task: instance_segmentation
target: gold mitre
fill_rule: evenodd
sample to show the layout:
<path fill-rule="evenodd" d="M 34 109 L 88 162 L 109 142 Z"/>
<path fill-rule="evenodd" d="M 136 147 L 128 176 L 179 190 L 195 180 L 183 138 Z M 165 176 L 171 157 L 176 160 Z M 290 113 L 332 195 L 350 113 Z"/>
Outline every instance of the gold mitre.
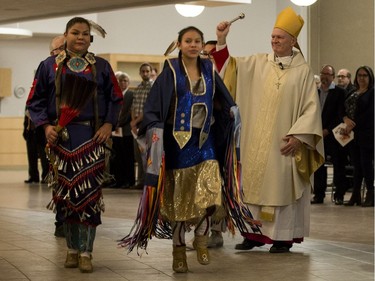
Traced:
<path fill-rule="evenodd" d="M 304 22 L 303 18 L 299 15 L 297 15 L 291 7 L 286 8 L 280 12 L 276 20 L 274 28 L 278 28 L 283 30 L 285 31 L 296 38 L 297 38 L 304 24 Z"/>

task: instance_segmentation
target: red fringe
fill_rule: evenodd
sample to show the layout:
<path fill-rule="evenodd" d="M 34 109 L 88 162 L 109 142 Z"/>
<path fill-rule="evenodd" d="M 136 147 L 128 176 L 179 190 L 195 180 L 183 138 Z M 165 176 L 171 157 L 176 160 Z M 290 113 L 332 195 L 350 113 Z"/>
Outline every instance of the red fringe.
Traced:
<path fill-rule="evenodd" d="M 76 186 L 76 185 L 81 184 L 83 183 L 84 179 L 88 178 L 89 175 L 93 175 L 94 177 L 98 175 L 97 170 L 102 169 L 103 169 L 105 165 L 104 161 L 82 172 L 78 175 L 75 177 L 73 181 L 70 181 L 64 178 L 61 178 L 61 181 L 58 183 L 65 188 L 66 186 L 70 190 Z"/>
<path fill-rule="evenodd" d="M 89 141 L 82 145 L 77 149 L 73 151 L 69 151 L 55 144 L 49 144 L 50 147 L 54 150 L 55 154 L 65 161 L 77 161 L 81 160 L 83 155 L 86 155 L 92 152 L 96 149 L 100 147 L 100 144 L 92 140 Z"/>
<path fill-rule="evenodd" d="M 93 162 L 93 165 L 90 167 L 85 167 L 82 171 L 78 171 L 76 175 L 72 179 L 68 179 L 62 176 L 58 177 L 58 184 L 57 191 L 53 192 L 53 196 L 52 200 L 54 203 L 62 201 L 66 202 L 68 209 L 75 212 L 79 212 L 84 211 L 87 206 L 94 201 L 99 201 L 102 196 L 101 190 L 93 191 L 93 193 L 89 198 L 85 198 L 84 202 L 77 207 L 71 204 L 68 200 L 65 200 L 61 197 L 65 196 L 66 192 L 62 195 L 58 196 L 57 194 L 59 194 L 58 190 L 62 190 L 66 189 L 71 192 L 71 196 L 75 196 L 75 190 L 80 193 L 78 186 L 90 182 L 94 182 L 104 169 L 105 165 L 104 161 Z M 84 144 L 74 151 L 68 151 L 64 148 L 60 146 L 56 145 L 49 145 L 54 152 L 60 159 L 59 161 L 67 162 L 66 166 L 67 165 L 76 165 L 72 162 L 86 161 L 80 157 L 88 157 L 88 155 L 94 153 L 101 145 L 91 140 Z M 77 167 L 74 168 L 78 169 Z"/>
<path fill-rule="evenodd" d="M 79 115 L 80 111 L 80 110 L 73 108 L 72 108 L 67 105 L 62 105 L 61 108 L 61 114 L 58 121 L 58 125 L 63 128 L 64 127 L 72 120 Z"/>

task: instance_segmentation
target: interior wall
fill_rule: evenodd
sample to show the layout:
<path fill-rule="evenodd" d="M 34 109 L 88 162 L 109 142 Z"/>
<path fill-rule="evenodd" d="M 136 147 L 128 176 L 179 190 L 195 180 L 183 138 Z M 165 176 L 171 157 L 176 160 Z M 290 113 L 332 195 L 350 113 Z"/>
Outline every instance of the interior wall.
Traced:
<path fill-rule="evenodd" d="M 0 117 L 20 116 L 24 116 L 26 99 L 27 95 L 30 90 L 35 72 L 41 60 L 45 59 L 49 54 L 49 49 L 50 37 L 33 37 L 29 39 L 9 40 L 0 40 L 0 68 L 11 68 L 12 72 L 12 84 L 11 88 L 12 92 L 10 97 L 0 98 Z M 24 87 L 25 88 L 26 94 L 21 98 L 16 98 L 13 93 L 14 88 L 19 86 Z"/>
<path fill-rule="evenodd" d="M 177 13 L 173 5 L 169 5 L 157 7 L 128 9 L 110 12 L 100 13 L 95 16 L 91 14 L 82 16 L 95 19 L 107 32 L 106 38 L 95 36 L 89 51 L 96 53 L 116 53 L 161 55 L 172 41 L 177 38 L 178 31 L 187 26 L 192 25 L 196 26 L 204 32 L 206 40 L 216 38 L 215 30 L 218 23 L 223 20 L 230 20 L 242 12 L 246 15 L 244 19 L 233 24 L 228 40 L 232 54 L 236 56 L 240 56 L 258 52 L 267 52 L 271 51 L 270 42 L 270 35 L 279 7 L 274 3 L 285 2 L 289 3 L 289 0 L 253 0 L 249 6 L 245 4 L 211 8 L 206 8 L 202 14 L 195 18 L 184 18 Z M 20 23 L 20 28 L 29 28 L 36 31 L 37 35 L 29 39 L 9 40 L 1 40 L 0 49 L 0 67 L 7 67 L 12 68 L 12 89 L 17 86 L 23 86 L 27 93 L 30 89 L 34 74 L 40 62 L 50 54 L 48 48 L 50 39 L 55 35 L 63 33 L 67 21 L 72 17 L 70 17 Z M 27 95 L 20 99 L 13 96 L 0 99 L 0 117 L 23 116 Z"/>
<path fill-rule="evenodd" d="M 246 14 L 246 18 L 233 24 L 228 40 L 232 54 L 236 56 L 250 54 L 256 52 L 270 52 L 270 35 L 278 8 L 274 0 L 254 0 L 252 5 L 236 5 L 217 8 L 207 8 L 198 18 L 184 18 L 177 13 L 173 5 L 169 5 L 161 7 L 132 9 L 97 14 L 94 20 L 104 27 L 108 34 L 105 39 L 95 36 L 90 51 L 97 53 L 117 53 L 159 55 L 163 54 L 168 45 L 176 38 L 179 30 L 190 25 L 196 26 L 204 32 L 206 40 L 216 38 L 215 29 L 219 21 L 232 19 L 242 12 Z M 25 147 L 25 143 L 22 137 L 22 123 L 27 95 L 30 89 L 35 72 L 40 62 L 49 55 L 49 42 L 52 37 L 63 32 L 66 23 L 71 17 L 21 23 L 20 28 L 30 28 L 37 33 L 32 38 L 19 40 L 2 40 L 0 46 L 0 67 L 11 68 L 13 73 L 12 82 L 12 89 L 17 86 L 23 86 L 26 90 L 26 96 L 17 99 L 14 95 L 0 99 L 0 137 L 6 144 L 0 152 L 0 166 L 14 166 L 27 165 Z M 88 19 L 87 15 L 82 15 Z M 12 138 L 12 142 L 7 141 Z"/>
<path fill-rule="evenodd" d="M 328 63 L 334 65 L 336 69 L 347 67 L 354 73 L 358 66 L 365 64 L 374 67 L 374 0 L 365 0 L 357 1 L 354 5 L 351 0 L 332 0 L 328 1 L 320 0 L 308 9 L 295 6 L 288 0 L 253 0 L 251 5 L 239 5 L 211 8 L 206 8 L 202 14 L 195 18 L 184 18 L 176 12 L 173 5 L 145 8 L 138 8 L 95 14 L 84 15 L 98 22 L 105 28 L 108 34 L 105 39 L 96 36 L 90 50 L 95 53 L 153 54 L 158 55 L 163 54 L 170 42 L 176 38 L 179 30 L 189 25 L 197 26 L 204 32 L 206 41 L 216 37 L 215 30 L 217 23 L 223 20 L 230 20 L 242 12 L 246 13 L 246 18 L 233 24 L 231 31 L 228 37 L 231 53 L 236 56 L 241 56 L 253 53 L 270 51 L 270 35 L 277 13 L 288 5 L 292 6 L 305 20 L 305 25 L 298 39 L 306 58 L 315 72 L 319 73 L 321 65 Z M 12 69 L 12 89 L 18 86 L 23 86 L 28 93 L 32 82 L 34 73 L 40 61 L 46 58 L 49 52 L 48 48 L 49 42 L 53 35 L 62 33 L 70 17 L 20 23 L 20 27 L 36 30 L 37 35 L 29 39 L 13 40 L 1 40 L 0 49 L 0 67 Z M 0 99 L 0 117 L 23 116 L 27 94 L 22 98 L 17 98 L 13 96 Z"/>
<path fill-rule="evenodd" d="M 362 65 L 367 65 L 374 69 L 374 0 L 368 0 L 354 1 L 350 0 L 334 0 L 326 1 L 320 0 L 310 8 L 310 24 L 311 29 L 310 38 L 310 64 L 315 72 L 319 74 L 321 67 L 325 64 L 329 64 L 334 66 L 337 71 L 342 68 L 348 68 L 354 76 L 357 68 Z"/>
<path fill-rule="evenodd" d="M 204 34 L 205 40 L 209 40 L 216 39 L 216 27 L 219 22 L 225 20 L 230 20 L 238 16 L 242 11 L 245 15 L 245 18 L 234 23 L 228 36 L 228 40 L 232 52 L 237 55 L 245 55 L 254 52 L 258 52 L 270 50 L 270 35 L 274 21 L 276 12 L 275 0 L 253 0 L 251 5 L 246 4 L 221 7 L 206 7 L 202 14 L 194 18 L 189 18 L 183 17 L 177 13 L 173 5 L 169 5 L 150 8 L 121 10 L 116 12 L 100 13 L 98 19 L 103 26 L 108 32 L 108 39 L 98 41 L 95 45 L 99 49 L 108 49 L 110 53 L 128 53 L 162 55 L 171 42 L 176 39 L 180 30 L 191 25 L 198 27 Z M 107 42 L 111 42 L 109 47 Z"/>
<path fill-rule="evenodd" d="M 235 56 L 242 56 L 254 53 L 271 51 L 270 36 L 276 16 L 285 6 L 292 6 L 306 21 L 298 39 L 306 58 L 315 72 L 319 74 L 320 66 L 327 63 L 332 64 L 337 69 L 345 67 L 354 72 L 358 66 L 365 64 L 374 67 L 374 0 L 351 1 L 353 0 L 320 0 L 309 8 L 297 7 L 288 0 L 253 0 L 251 5 L 239 5 L 211 8 L 206 8 L 202 14 L 195 18 L 184 18 L 176 13 L 173 5 L 158 7 L 130 9 L 96 14 L 81 15 L 94 20 L 104 27 L 108 34 L 105 39 L 96 36 L 90 50 L 95 53 L 118 53 L 160 55 L 177 36 L 178 31 L 187 26 L 192 25 L 196 26 L 204 32 L 206 40 L 215 38 L 215 28 L 219 21 L 232 19 L 242 12 L 246 14 L 246 18 L 233 24 L 228 39 L 231 53 Z M 26 99 L 37 67 L 49 54 L 48 46 L 52 36 L 63 33 L 66 23 L 71 17 L 20 23 L 20 28 L 30 28 L 40 33 L 29 39 L 0 41 L 0 68 L 12 68 L 12 89 L 19 85 L 26 89 L 26 96 L 17 99 L 14 95 L 0 99 L 0 124 L 13 124 L 8 121 L 21 122 L 24 112 Z M 0 167 L 2 158 L 5 163 L 17 163 L 26 161 L 24 142 L 21 133 L 22 124 L 17 124 L 17 131 L 9 138 L 9 127 L 0 127 L 0 139 L 7 140 L 12 139 L 11 148 L 0 152 Z M 19 155 L 11 160 L 6 151 Z"/>

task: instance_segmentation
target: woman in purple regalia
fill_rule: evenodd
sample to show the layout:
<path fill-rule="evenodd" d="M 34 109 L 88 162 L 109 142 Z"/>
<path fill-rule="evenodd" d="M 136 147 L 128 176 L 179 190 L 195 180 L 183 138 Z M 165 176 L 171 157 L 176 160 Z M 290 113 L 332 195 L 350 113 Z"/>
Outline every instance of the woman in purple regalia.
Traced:
<path fill-rule="evenodd" d="M 79 267 L 81 272 L 93 272 L 91 261 L 96 228 L 101 222 L 101 213 L 104 209 L 101 187 L 105 165 L 105 145 L 117 121 L 122 102 L 122 94 L 111 67 L 107 61 L 89 52 L 91 23 L 84 18 L 74 17 L 67 23 L 65 33 L 65 50 L 58 55 L 50 57 L 40 63 L 26 104 L 35 125 L 43 127 L 48 142 L 47 146 L 51 165 L 50 170 L 49 185 L 53 190 L 53 198 L 49 206 L 64 216 L 64 229 L 68 250 L 64 267 L 69 268 Z"/>

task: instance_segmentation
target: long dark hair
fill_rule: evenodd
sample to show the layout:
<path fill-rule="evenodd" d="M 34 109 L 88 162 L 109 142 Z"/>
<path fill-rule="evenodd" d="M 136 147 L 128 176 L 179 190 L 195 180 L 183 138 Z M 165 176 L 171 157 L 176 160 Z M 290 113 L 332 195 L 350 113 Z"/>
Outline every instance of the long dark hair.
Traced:
<path fill-rule="evenodd" d="M 368 66 L 367 66 L 363 65 L 365 66 L 360 66 L 357 70 L 355 76 L 354 85 L 355 85 L 357 89 L 359 89 L 359 85 L 357 81 L 357 78 L 359 70 L 365 70 L 369 77 L 369 82 L 368 89 L 372 89 L 374 86 L 374 74 L 372 69 Z"/>

